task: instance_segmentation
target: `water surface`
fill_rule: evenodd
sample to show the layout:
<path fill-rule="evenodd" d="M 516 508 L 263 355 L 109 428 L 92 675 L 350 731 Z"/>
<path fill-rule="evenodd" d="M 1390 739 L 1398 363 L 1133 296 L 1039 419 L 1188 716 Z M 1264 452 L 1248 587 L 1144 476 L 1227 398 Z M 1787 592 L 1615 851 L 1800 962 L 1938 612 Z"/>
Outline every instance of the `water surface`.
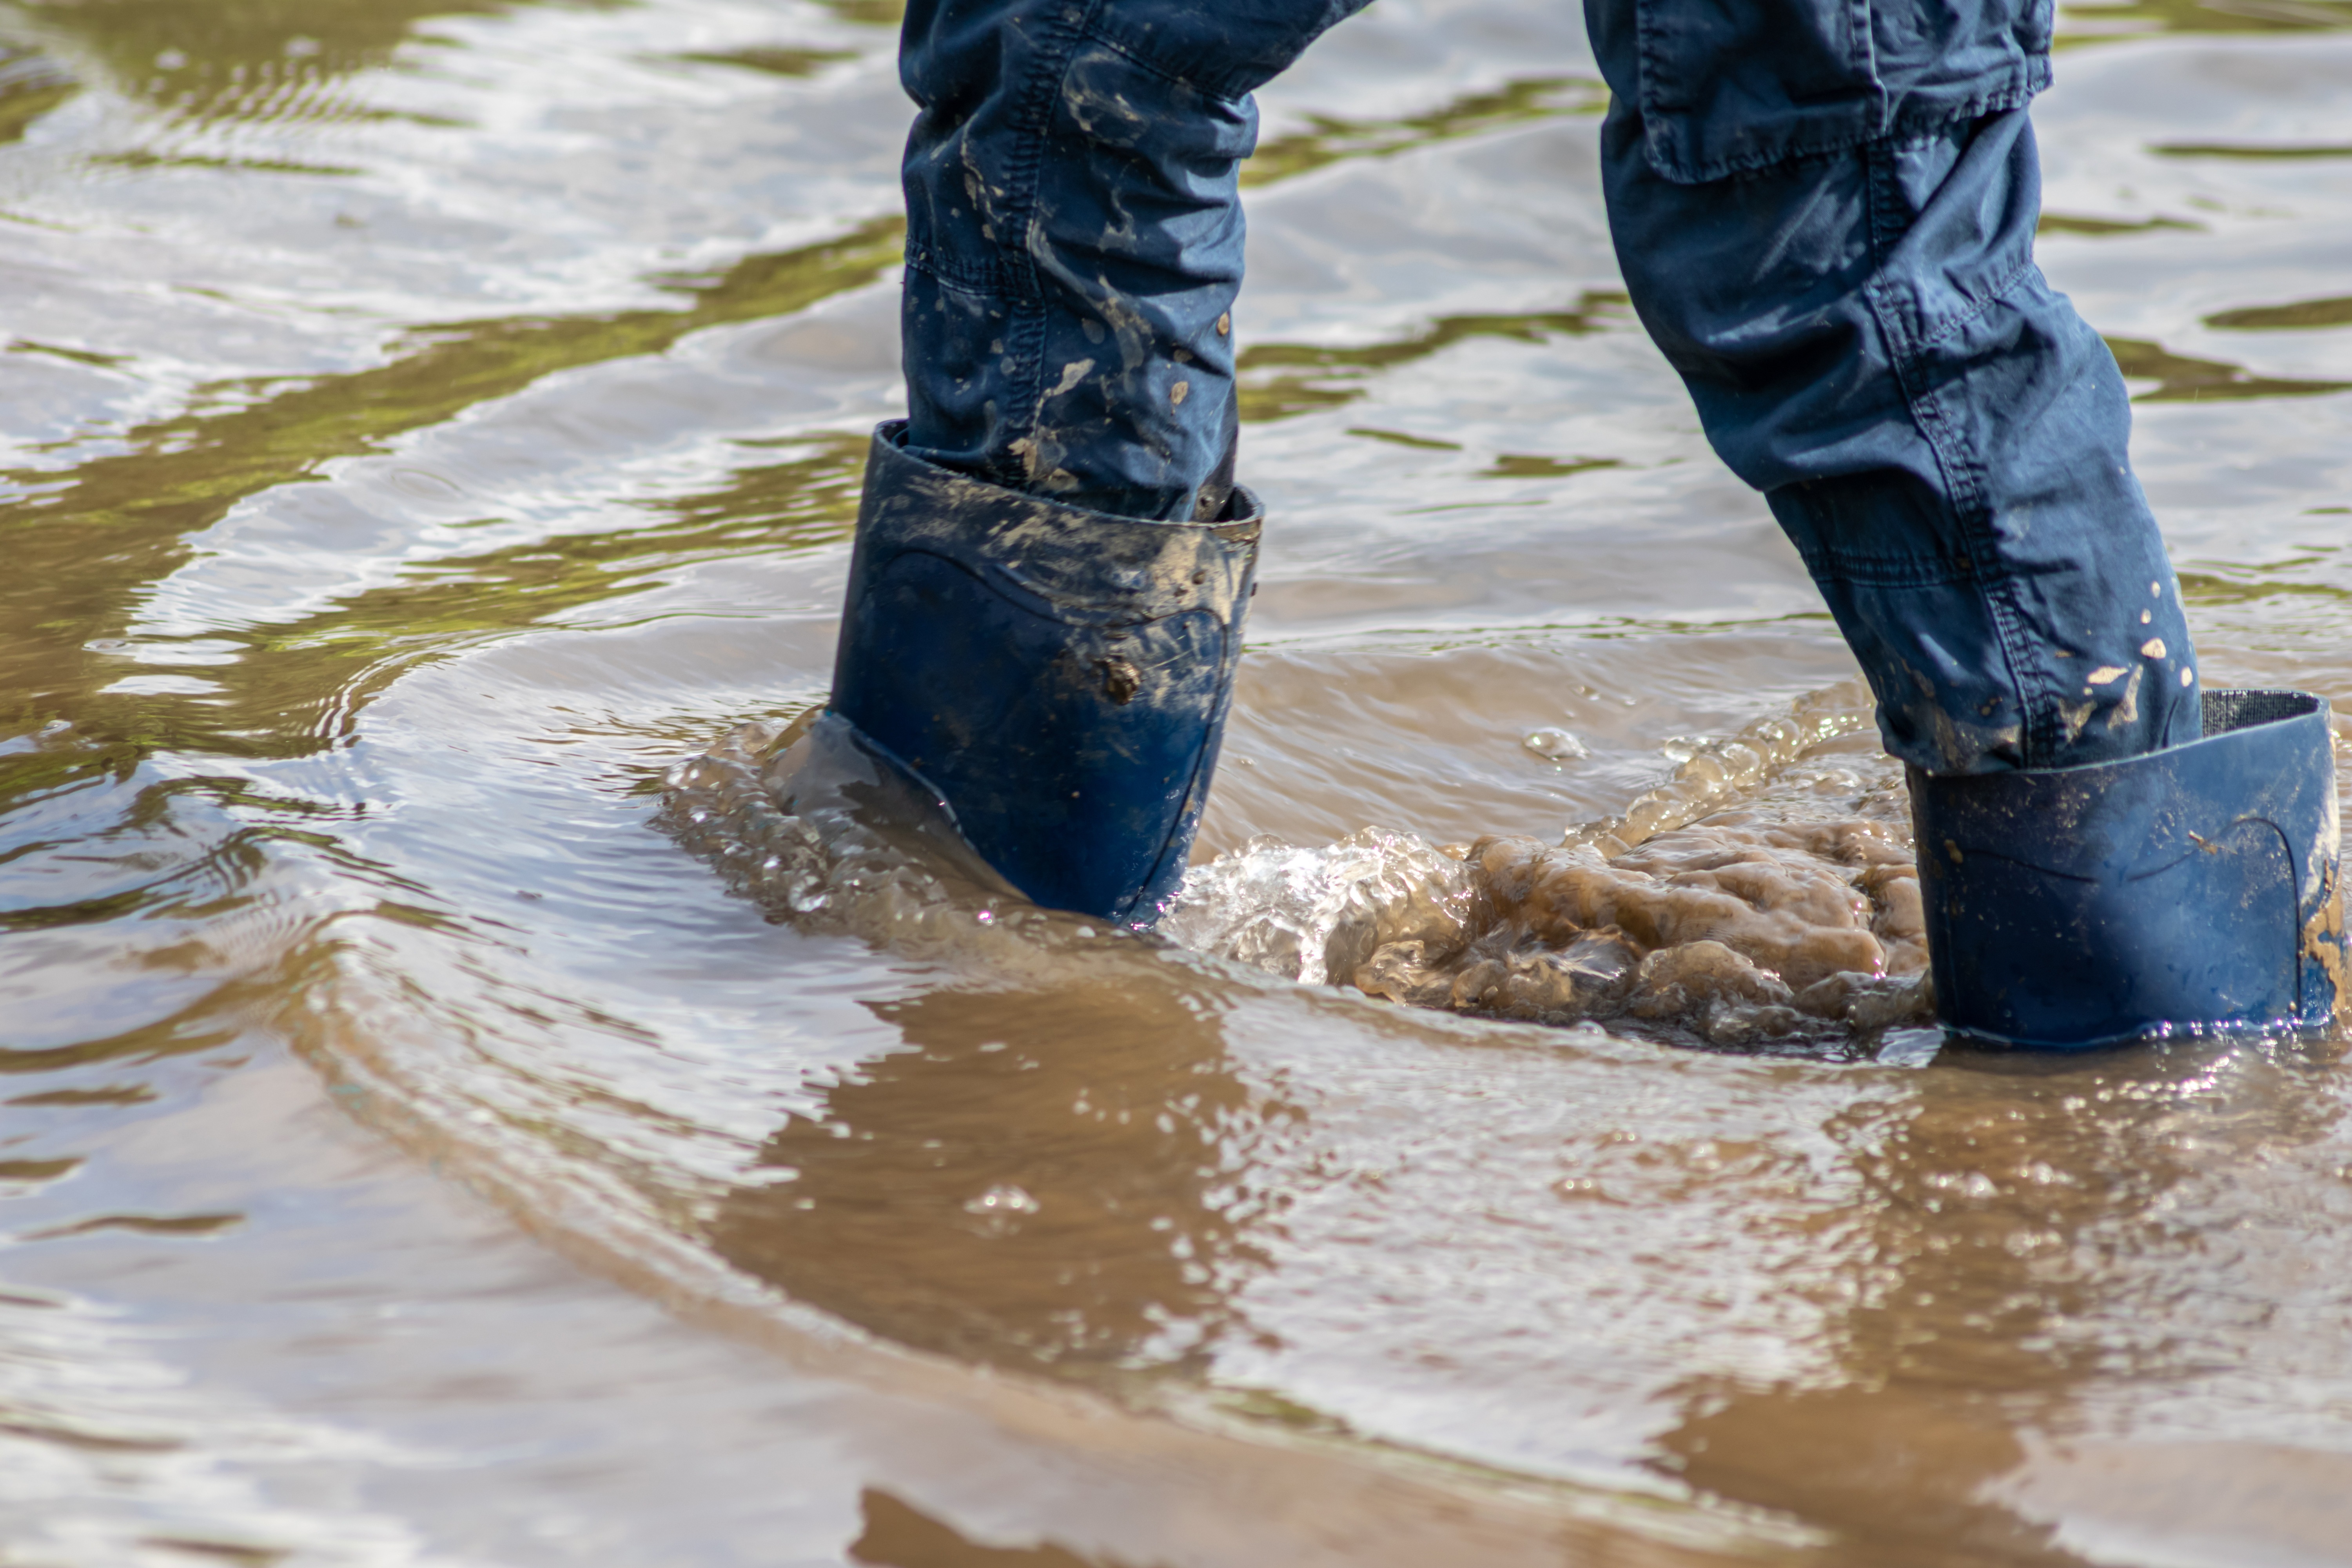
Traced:
<path fill-rule="evenodd" d="M 775 823 L 664 814 L 665 780 L 745 724 L 783 725 L 824 697 L 866 429 L 897 408 L 895 152 L 906 126 L 884 4 L 93 0 L 0 8 L 0 1556 L 24 1563 L 748 1562 L 1054 1568 L 1261 1563 L 2306 1563 L 2352 1559 L 2352 1089 L 2336 1041 L 2195 1041 L 2060 1062 L 1967 1053 L 1903 1023 L 1735 1041 L 1637 1021 L 1566 1026 L 1375 999 L 1322 965 L 1330 926 L 1206 952 L 1021 910 L 900 837 L 832 841 L 822 906 L 729 852 Z M 1761 502 L 1723 474 L 1622 300 L 1594 180 L 1601 93 L 1571 7 L 1383 0 L 1266 93 L 1244 304 L 1245 473 L 1274 509 L 1237 711 L 1200 847 L 1293 917 L 1367 866 L 1360 846 L 1573 837 L 1729 810 L 1749 826 L 1900 817 L 1833 630 Z M 2045 268 L 2113 343 L 2139 403 L 2136 456 L 2179 563 L 2209 680 L 2351 694 L 2352 11 L 2337 0 L 2078 7 L 2042 110 Z"/>

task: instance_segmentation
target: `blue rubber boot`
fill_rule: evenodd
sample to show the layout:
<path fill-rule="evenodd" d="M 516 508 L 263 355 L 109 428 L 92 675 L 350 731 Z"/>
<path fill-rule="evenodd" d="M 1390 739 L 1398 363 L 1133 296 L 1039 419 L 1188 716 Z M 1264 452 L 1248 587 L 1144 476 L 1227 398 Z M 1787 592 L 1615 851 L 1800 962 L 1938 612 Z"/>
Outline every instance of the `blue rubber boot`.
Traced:
<path fill-rule="evenodd" d="M 2180 1032 L 2327 1026 L 2347 992 L 2333 754 L 2326 700 L 2295 691 L 2208 690 L 2202 694 L 2204 739 L 2127 760 L 2068 768 L 1951 776 L 1909 773 L 1932 974 L 1942 1021 L 1951 1029 L 2006 1045 L 2074 1049 Z"/>
<path fill-rule="evenodd" d="M 1182 878 L 1228 712 L 1264 514 L 1255 495 L 1235 486 L 1213 522 L 1150 521 L 1113 516 L 1001 488 L 920 460 L 903 450 L 904 423 L 880 426 L 871 447 L 837 652 L 831 708 L 943 800 L 967 843 L 1033 901 L 1140 927 L 1155 921 Z"/>

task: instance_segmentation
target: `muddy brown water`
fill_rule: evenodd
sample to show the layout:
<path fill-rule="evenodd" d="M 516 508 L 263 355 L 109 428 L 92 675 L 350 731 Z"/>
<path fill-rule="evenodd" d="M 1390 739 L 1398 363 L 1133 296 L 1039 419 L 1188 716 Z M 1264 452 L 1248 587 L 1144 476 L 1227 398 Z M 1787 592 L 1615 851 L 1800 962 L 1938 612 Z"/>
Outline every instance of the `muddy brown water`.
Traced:
<path fill-rule="evenodd" d="M 16 0 L 0 30 L 0 1558 L 13 1564 L 730 1563 L 1077 1568 L 1265 1563 L 2305 1564 L 2352 1561 L 2352 1091 L 2338 1041 L 2193 1041 L 2063 1061 L 1958 1051 L 1892 1004 L 1864 1016 L 1763 993 L 1590 1008 L 1570 978 L 1510 967 L 1557 900 L 1601 897 L 1580 844 L 1757 889 L 1900 974 L 1899 805 L 1832 628 L 1761 504 L 1722 474 L 1619 293 L 1593 178 L 1599 94 L 1572 7 L 1381 0 L 1265 95 L 1244 303 L 1247 476 L 1274 508 L 1248 663 L 1180 944 L 1021 910 L 906 831 L 836 811 L 805 834 L 732 789 L 824 688 L 864 431 L 896 407 L 894 153 L 904 129 L 887 3 Z M 2152 1 L 2072 9 L 2044 107 L 2045 267 L 2113 342 L 2139 401 L 2136 455 L 2179 563 L 2210 681 L 2352 689 L 2352 5 Z M 1494 951 L 1412 968 L 1484 837 L 1498 879 L 1574 861 Z"/>

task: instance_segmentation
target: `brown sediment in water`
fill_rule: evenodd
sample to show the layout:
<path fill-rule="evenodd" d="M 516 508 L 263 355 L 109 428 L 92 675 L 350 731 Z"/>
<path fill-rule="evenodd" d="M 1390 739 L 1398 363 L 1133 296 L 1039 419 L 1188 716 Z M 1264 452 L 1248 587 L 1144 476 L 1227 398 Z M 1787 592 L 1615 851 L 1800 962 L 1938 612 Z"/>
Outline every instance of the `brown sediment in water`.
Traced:
<path fill-rule="evenodd" d="M 1343 973 L 1359 990 L 1402 1003 L 1556 1024 L 1617 1017 L 1687 1029 L 1715 1045 L 1748 1044 L 1826 1026 L 1868 1030 L 1931 1015 L 1917 877 L 1909 849 L 1879 823 L 1854 820 L 1793 824 L 1718 822 L 1666 832 L 1611 860 L 1589 846 L 1549 847 L 1526 837 L 1483 837 L 1462 853 L 1463 900 L 1473 913 L 1451 933 L 1432 923 L 1384 942 Z"/>
<path fill-rule="evenodd" d="M 774 725 L 683 770 L 656 835 L 660 772 L 732 726 L 822 698 L 866 430 L 898 403 L 897 170 L 907 115 L 877 0 L 806 7 L 97 0 L 14 6 L 0 28 L 0 258 L 26 310 L 5 371 L 14 573 L 0 587 L 0 1052 L 11 1276 L 0 1297 L 2 1557 L 78 1562 L 217 1554 L 383 1562 L 747 1561 L 1293 1565 L 1731 1562 L 1866 1568 L 2342 1559 L 2351 1152 L 2341 1043 L 2187 1039 L 2060 1060 L 1956 1048 L 1865 1018 L 1920 999 L 1903 952 L 1902 778 L 1874 752 L 1860 694 L 1772 703 L 1851 671 L 1799 559 L 1717 460 L 1621 294 L 1596 185 L 1580 19 L 1553 6 L 1371 7 L 1264 94 L 1274 179 L 1252 195 L 1250 287 L 1234 311 L 1249 471 L 1277 510 L 1200 872 L 1217 896 L 1142 938 L 1018 900 L 911 822 L 783 803 Z M 2210 49 L 2110 38 L 2039 110 L 2053 211 L 2198 219 L 2052 245 L 2052 280 L 2133 350 L 2136 468 L 2179 557 L 2206 679 L 2352 694 L 2336 419 L 2352 158 L 2274 155 L 2335 146 L 2350 33 L 2309 27 Z M 2242 14 L 2167 0 L 2097 27 L 2252 28 Z M 1415 964 L 1434 973 L 1424 1007 L 1364 994 Z M 2272 261 L 2222 279 L 2211 253 L 2261 233 Z"/>
<path fill-rule="evenodd" d="M 1887 758 L 1832 775 L 1841 814 L 1822 818 L 1800 777 L 1868 729 L 1869 695 L 1851 680 L 1801 696 L 1789 709 L 1692 751 L 1664 782 L 1635 797 L 1619 816 L 1571 826 L 1556 846 L 1528 837 L 1488 835 L 1444 849 L 1414 835 L 1368 827 L 1319 852 L 1262 838 L 1200 868 L 1161 931 L 1180 942 L 1298 980 L 1342 984 L 1402 1005 L 1556 1025 L 1598 1021 L 1721 1047 L 1860 1036 L 1932 1018 L 1920 891 L 1901 786 Z"/>
<path fill-rule="evenodd" d="M 1852 729 L 1842 687 L 1801 700 L 1796 719 L 1771 719 L 1696 753 L 1622 819 L 1570 832 L 1561 845 L 1499 834 L 1443 849 L 1413 835 L 1368 828 L 1320 851 L 1261 841 L 1201 868 L 1162 932 L 1173 941 L 1295 979 L 1328 982 L 1406 1005 L 1556 1025 L 1603 1020 L 1723 1047 L 1876 1031 L 1932 1017 L 1919 884 L 1906 824 L 1888 816 L 1790 820 L 1777 811 L 1721 809 L 1685 826 L 1675 816 L 1753 794 L 1821 741 Z M 838 727 L 813 732 L 814 711 L 788 727 L 764 721 L 741 728 L 670 774 L 662 822 L 680 842 L 712 859 L 739 889 L 786 923 L 856 931 L 898 948 L 943 942 L 970 953 L 1045 940 L 1072 919 L 1032 910 L 961 855 L 944 829 L 924 830 L 919 790 L 885 788 L 884 769 Z M 1281 882 L 1303 871 L 1338 886 L 1327 908 L 1303 910 Z"/>

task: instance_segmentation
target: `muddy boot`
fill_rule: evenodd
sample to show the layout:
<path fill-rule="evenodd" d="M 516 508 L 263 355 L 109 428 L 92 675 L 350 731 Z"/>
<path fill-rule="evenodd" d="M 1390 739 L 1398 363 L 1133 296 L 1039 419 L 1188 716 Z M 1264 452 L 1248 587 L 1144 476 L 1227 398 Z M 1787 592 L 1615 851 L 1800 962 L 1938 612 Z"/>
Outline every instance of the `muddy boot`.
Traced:
<path fill-rule="evenodd" d="M 964 837 L 1006 879 L 1036 902 L 1143 927 L 1155 921 L 1182 878 L 1229 708 L 1264 511 L 1254 495 L 1234 486 L 1212 522 L 1146 521 L 1110 516 L 1009 490 L 924 462 L 902 451 L 903 424 L 878 428 L 868 461 L 830 706 L 944 801 Z"/>
<path fill-rule="evenodd" d="M 2299 691 L 2205 691 L 2202 740 L 2131 759 L 2079 767 L 1937 778 L 1914 768 L 1909 776 L 1933 978 L 1943 1023 L 1966 1034 L 2016 1046 L 2074 1049 L 2172 1033 L 2231 1028 L 2326 1026 L 2337 1010 L 2347 950 L 2337 871 L 2338 827 L 2327 702 Z"/>

